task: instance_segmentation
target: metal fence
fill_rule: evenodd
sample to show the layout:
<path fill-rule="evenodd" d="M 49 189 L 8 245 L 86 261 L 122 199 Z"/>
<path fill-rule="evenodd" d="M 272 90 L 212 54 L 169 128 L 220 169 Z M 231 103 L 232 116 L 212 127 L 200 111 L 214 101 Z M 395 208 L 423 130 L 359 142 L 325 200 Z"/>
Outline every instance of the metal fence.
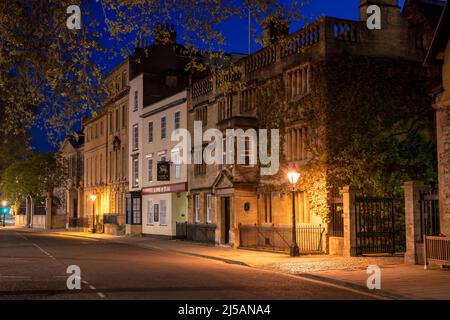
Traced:
<path fill-rule="evenodd" d="M 182 223 L 176 222 L 176 238 L 181 239 L 186 239 L 187 235 L 187 223 Z"/>
<path fill-rule="evenodd" d="M 46 215 L 46 212 L 47 210 L 45 205 L 37 204 L 39 205 L 35 205 L 34 211 L 33 214 L 36 215 Z"/>
<path fill-rule="evenodd" d="M 355 198 L 356 232 L 356 236 L 357 254 L 386 253 L 395 253 L 395 226 L 394 203 L 392 198 L 375 197 L 365 196 L 360 196 Z"/>
<path fill-rule="evenodd" d="M 112 224 L 117 225 L 118 223 L 118 214 L 107 214 L 103 215 L 103 223 L 106 224 Z"/>
<path fill-rule="evenodd" d="M 392 254 L 396 253 L 405 252 L 406 248 L 405 223 L 404 200 L 391 197 L 361 196 L 355 197 L 356 237 L 356 250 L 358 255 L 378 253 L 388 253 Z"/>
<path fill-rule="evenodd" d="M 292 228 L 288 226 L 275 226 L 242 225 L 239 227 L 240 239 L 240 247 L 260 249 L 274 251 L 281 251 L 288 252 L 292 243 Z M 296 239 L 301 253 L 305 254 L 314 253 L 322 253 L 324 252 L 322 243 L 324 230 L 321 225 L 302 225 L 296 227 Z"/>
<path fill-rule="evenodd" d="M 69 227 L 74 228 L 89 228 L 90 226 L 90 222 L 88 218 L 84 217 L 71 217 L 73 218 L 69 218 Z"/>
<path fill-rule="evenodd" d="M 439 199 L 438 194 L 432 193 L 421 193 L 420 198 L 420 205 L 421 229 L 421 236 L 423 242 L 423 235 L 430 236 L 436 236 L 440 234 L 439 209 Z"/>
<path fill-rule="evenodd" d="M 329 235 L 335 237 L 343 237 L 344 235 L 344 217 L 343 204 L 343 200 L 342 196 L 336 196 L 331 199 L 330 208 L 331 209 L 330 216 L 329 231 Z"/>
<path fill-rule="evenodd" d="M 433 264 L 450 266 L 450 237 L 425 236 L 424 242 L 425 248 L 425 266 L 428 266 L 429 264 Z"/>
<path fill-rule="evenodd" d="M 184 239 L 192 241 L 201 242 L 215 243 L 215 236 L 216 224 L 200 224 L 182 223 L 176 222 L 176 237 L 180 239 Z"/>

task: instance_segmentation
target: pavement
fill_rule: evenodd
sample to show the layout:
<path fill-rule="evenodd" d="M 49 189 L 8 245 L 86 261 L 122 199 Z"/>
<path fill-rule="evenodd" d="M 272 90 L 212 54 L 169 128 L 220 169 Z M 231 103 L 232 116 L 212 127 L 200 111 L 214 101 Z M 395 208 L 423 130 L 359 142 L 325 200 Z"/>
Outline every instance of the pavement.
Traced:
<path fill-rule="evenodd" d="M 345 257 L 325 255 L 306 255 L 294 258 L 284 254 L 277 253 L 220 247 L 178 240 L 165 240 L 149 237 L 138 237 L 116 236 L 78 232 L 70 232 L 63 230 L 52 230 L 52 234 L 71 238 L 88 239 L 131 246 L 144 249 L 193 257 L 239 266 L 281 274 L 293 275 L 299 278 L 316 281 L 316 283 L 326 284 L 381 298 L 394 299 L 440 299 L 450 300 L 450 272 L 446 270 L 424 270 L 423 266 L 413 266 L 403 264 L 403 256 Z M 381 290 L 367 290 L 367 266 L 379 265 L 381 272 Z M 48 232 L 43 230 L 18 229 L 22 232 Z"/>
<path fill-rule="evenodd" d="M 354 300 L 382 299 L 373 294 L 280 272 L 264 270 L 183 253 L 170 252 L 163 249 L 133 244 L 129 239 L 108 239 L 103 234 L 89 237 L 78 234 L 67 234 L 63 232 L 50 232 L 8 228 L 0 230 L 0 300 L 70 300 L 74 299 L 93 300 L 159 299 L 194 300 L 202 299 L 209 300 Z M 67 282 L 72 274 L 67 272 L 74 266 L 80 270 L 81 288 L 76 290 L 68 290 Z"/>

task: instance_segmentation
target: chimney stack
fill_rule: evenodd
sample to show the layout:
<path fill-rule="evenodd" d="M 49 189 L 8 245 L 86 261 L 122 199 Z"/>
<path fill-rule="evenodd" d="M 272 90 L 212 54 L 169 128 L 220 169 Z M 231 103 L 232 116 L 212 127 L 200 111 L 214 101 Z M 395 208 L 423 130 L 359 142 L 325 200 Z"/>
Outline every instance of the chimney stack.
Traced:
<path fill-rule="evenodd" d="M 155 41 L 155 45 L 168 46 L 177 44 L 176 43 L 176 37 L 177 37 L 175 29 L 173 24 L 167 24 L 169 23 L 164 24 L 158 23 L 154 33 Z"/>

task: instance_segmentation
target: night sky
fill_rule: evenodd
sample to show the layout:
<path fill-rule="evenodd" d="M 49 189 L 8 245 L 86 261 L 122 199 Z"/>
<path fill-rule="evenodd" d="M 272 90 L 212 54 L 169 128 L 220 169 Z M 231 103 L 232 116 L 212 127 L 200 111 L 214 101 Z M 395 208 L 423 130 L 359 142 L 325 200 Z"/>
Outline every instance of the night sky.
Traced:
<path fill-rule="evenodd" d="M 323 15 L 347 19 L 358 20 L 358 8 L 359 0 L 311 0 L 311 4 L 305 8 L 305 14 L 313 20 Z M 243 33 L 243 30 L 247 30 L 247 21 L 237 19 L 233 19 L 223 25 L 222 31 L 226 39 L 227 43 L 225 49 L 226 52 L 231 52 L 248 53 L 248 40 L 247 31 Z M 46 133 L 37 128 L 33 128 L 32 133 L 32 145 L 35 150 L 40 151 L 54 151 L 58 148 L 48 142 Z M 292 23 L 290 32 L 297 30 L 301 27 L 301 23 Z M 113 68 L 119 61 L 112 61 L 108 64 L 107 69 Z M 260 48 L 258 45 L 252 42 L 252 53 Z M 403 6 L 405 0 L 399 0 L 399 4 Z M 254 25 L 252 26 L 255 28 L 258 26 Z"/>

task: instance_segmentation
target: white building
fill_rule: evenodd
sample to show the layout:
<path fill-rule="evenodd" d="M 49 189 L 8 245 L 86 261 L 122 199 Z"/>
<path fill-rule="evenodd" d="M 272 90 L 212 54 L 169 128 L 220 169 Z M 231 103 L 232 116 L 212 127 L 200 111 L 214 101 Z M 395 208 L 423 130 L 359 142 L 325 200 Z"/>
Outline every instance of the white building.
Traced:
<path fill-rule="evenodd" d="M 187 113 L 186 90 L 176 94 L 140 109 L 139 93 L 136 97 L 136 101 L 131 103 L 131 110 L 134 104 L 137 104 L 137 111 L 130 116 L 130 191 L 129 202 L 131 219 L 142 222 L 142 234 L 168 237 L 174 237 L 176 233 L 176 222 L 187 222 L 187 166 L 180 163 L 180 150 L 174 149 L 178 142 L 171 142 L 171 135 L 173 131 L 182 128 L 187 128 Z M 142 80 L 139 76 L 132 80 L 131 86 L 138 92 L 141 88 Z"/>

